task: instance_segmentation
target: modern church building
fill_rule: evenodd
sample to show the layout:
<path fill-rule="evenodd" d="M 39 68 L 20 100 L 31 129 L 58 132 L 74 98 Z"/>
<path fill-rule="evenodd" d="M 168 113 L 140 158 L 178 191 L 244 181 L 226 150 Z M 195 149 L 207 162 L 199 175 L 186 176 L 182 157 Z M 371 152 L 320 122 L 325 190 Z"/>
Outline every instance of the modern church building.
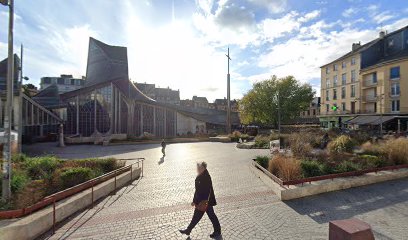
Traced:
<path fill-rule="evenodd" d="M 225 128 L 225 112 L 214 110 L 210 112 L 189 109 L 171 104 L 159 103 L 143 94 L 129 79 L 127 50 L 125 47 L 111 46 L 90 37 L 87 65 L 85 87 L 60 95 L 60 99 L 51 100 L 58 89 L 51 85 L 52 89 L 43 89 L 52 97 L 47 99 L 47 94 L 39 94 L 39 101 L 54 102 L 54 106 L 49 106 L 64 119 L 65 131 L 66 136 L 96 137 L 94 139 L 108 137 L 112 139 L 127 136 L 139 137 L 146 135 L 153 135 L 157 137 L 172 137 L 192 133 L 206 133 L 208 129 Z M 233 125 L 239 125 L 239 120 L 237 113 L 233 118 Z"/>

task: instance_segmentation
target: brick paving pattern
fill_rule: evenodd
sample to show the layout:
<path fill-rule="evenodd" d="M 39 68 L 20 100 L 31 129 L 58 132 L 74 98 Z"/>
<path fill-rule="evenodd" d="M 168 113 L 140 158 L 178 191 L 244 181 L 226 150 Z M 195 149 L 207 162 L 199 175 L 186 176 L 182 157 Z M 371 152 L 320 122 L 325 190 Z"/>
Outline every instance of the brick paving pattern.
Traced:
<path fill-rule="evenodd" d="M 372 226 L 377 239 L 408 239 L 408 179 L 384 183 L 284 202 L 280 201 L 274 193 L 249 170 L 250 159 L 261 154 L 268 154 L 263 150 L 246 150 L 236 149 L 234 144 L 216 143 L 189 143 L 187 144 L 169 144 L 166 150 L 167 156 L 162 161 L 159 145 L 128 145 L 103 147 L 99 146 L 72 146 L 62 149 L 52 147 L 48 144 L 34 145 L 28 150 L 37 154 L 45 152 L 56 154 L 64 158 L 72 158 L 96 156 L 100 157 L 113 156 L 121 158 L 146 157 L 144 177 L 121 189 L 117 193 L 102 200 L 92 209 L 85 210 L 61 224 L 54 235 L 46 234 L 43 239 L 186 239 L 186 237 L 178 233 L 178 229 L 185 228 L 191 219 L 193 210 L 189 205 L 194 191 L 195 163 L 201 161 L 207 161 L 213 181 L 218 204 L 215 208 L 223 229 L 223 239 L 328 239 L 328 221 L 355 217 L 367 222 Z M 205 215 L 202 220 L 192 232 L 191 239 L 208 239 L 213 227 Z"/>

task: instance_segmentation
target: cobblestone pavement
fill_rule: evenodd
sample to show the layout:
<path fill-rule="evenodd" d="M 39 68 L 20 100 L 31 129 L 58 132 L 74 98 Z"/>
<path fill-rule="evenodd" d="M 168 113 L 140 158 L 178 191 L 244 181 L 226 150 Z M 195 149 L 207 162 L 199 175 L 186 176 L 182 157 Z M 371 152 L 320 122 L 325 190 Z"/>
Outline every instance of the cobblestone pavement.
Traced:
<path fill-rule="evenodd" d="M 70 146 L 63 149 L 58 149 L 46 144 L 30 146 L 30 151 L 54 153 L 64 158 L 72 158 L 96 156 L 112 156 L 125 158 L 138 157 L 146 157 L 144 177 L 101 201 L 93 208 L 80 213 L 60 225 L 55 234 L 43 236 L 43 239 L 187 239 L 176 231 L 187 226 L 191 218 L 193 210 L 189 205 L 194 191 L 195 163 L 199 161 L 207 161 L 213 181 L 218 204 L 215 209 L 223 228 L 223 239 L 328 239 L 328 224 L 330 220 L 355 217 L 367 222 L 373 227 L 377 239 L 408 239 L 408 179 L 390 182 L 325 194 L 286 202 L 279 201 L 276 195 L 249 170 L 250 159 L 260 154 L 267 154 L 262 150 L 246 150 L 236 149 L 234 144 L 214 143 L 168 144 L 166 159 L 160 159 L 161 155 L 159 145 L 128 145 L 103 147 L 86 145 L 78 146 Z M 210 221 L 205 217 L 192 232 L 191 239 L 208 239 L 212 229 Z"/>

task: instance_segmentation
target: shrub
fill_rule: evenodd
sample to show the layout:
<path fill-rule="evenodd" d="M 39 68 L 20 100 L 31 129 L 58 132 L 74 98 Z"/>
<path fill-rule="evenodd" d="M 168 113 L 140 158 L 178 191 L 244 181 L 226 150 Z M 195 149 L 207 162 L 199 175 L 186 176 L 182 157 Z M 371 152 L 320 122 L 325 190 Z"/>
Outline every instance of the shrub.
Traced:
<path fill-rule="evenodd" d="M 10 181 L 11 191 L 14 193 L 22 190 L 30 181 L 30 179 L 25 171 L 20 170 L 16 170 L 12 172 L 11 177 L 11 183 Z"/>
<path fill-rule="evenodd" d="M 268 171 L 270 172 L 284 181 L 294 180 L 297 179 L 301 178 L 301 172 L 300 161 L 294 158 L 285 156 L 280 154 L 276 154 L 269 162 L 268 167 Z"/>
<path fill-rule="evenodd" d="M 362 144 L 370 140 L 371 140 L 371 139 L 370 135 L 365 132 L 361 131 L 353 131 L 350 133 L 350 137 L 355 140 L 357 144 Z"/>
<path fill-rule="evenodd" d="M 66 169 L 60 174 L 61 182 L 63 188 L 67 188 L 72 187 L 79 184 L 91 179 L 97 176 L 99 174 L 98 173 L 90 168 L 84 167 L 76 167 L 74 168 L 70 168 Z"/>
<path fill-rule="evenodd" d="M 13 195 L 14 208 L 21 208 L 29 206 L 39 201 L 45 197 L 46 190 L 45 192 L 46 186 L 44 180 L 35 180 L 26 185 L 26 187 L 20 191 Z"/>
<path fill-rule="evenodd" d="M 332 153 L 341 153 L 348 152 L 348 153 L 352 152 L 356 144 L 355 141 L 348 136 L 344 135 L 341 135 L 332 141 L 328 144 L 328 148 L 331 154 Z"/>
<path fill-rule="evenodd" d="M 307 178 L 310 177 L 318 176 L 323 175 L 325 174 L 323 164 L 318 162 L 319 161 L 311 160 L 305 160 L 300 162 L 302 163 L 300 164 L 302 171 L 303 177 Z"/>
<path fill-rule="evenodd" d="M 396 139 L 393 139 L 389 140 L 385 143 L 384 150 L 384 154 L 391 163 L 396 165 L 403 164 L 408 164 L 408 139 L 400 138 Z"/>
<path fill-rule="evenodd" d="M 13 154 L 12 157 L 12 162 L 15 163 L 25 163 L 29 158 L 24 154 Z"/>
<path fill-rule="evenodd" d="M 375 168 L 384 167 L 388 165 L 388 162 L 382 157 L 375 156 L 371 155 L 362 155 L 358 157 L 358 159 L 362 165 L 366 167 L 367 168 Z"/>
<path fill-rule="evenodd" d="M 384 152 L 382 147 L 380 145 L 371 143 L 372 142 L 367 141 L 361 145 L 361 149 L 364 154 L 366 155 L 370 155 L 379 156 L 383 155 Z"/>
<path fill-rule="evenodd" d="M 270 157 L 268 156 L 256 156 L 255 161 L 260 165 L 265 168 L 269 167 L 268 166 L 268 163 L 270 159 Z"/>
<path fill-rule="evenodd" d="M 349 172 L 361 170 L 361 165 L 358 164 L 351 161 L 343 161 L 343 162 L 339 164 L 336 168 L 336 172 L 341 173 L 345 172 Z"/>
<path fill-rule="evenodd" d="M 294 156 L 302 158 L 311 156 L 312 148 L 312 147 L 306 138 L 305 135 L 299 134 L 301 133 L 297 133 L 295 134 L 291 134 L 289 138 L 289 142 L 290 148 Z"/>
<path fill-rule="evenodd" d="M 71 160 L 67 161 L 63 163 L 64 168 L 75 167 L 84 167 L 93 169 L 97 169 L 105 173 L 109 172 L 124 166 L 125 162 L 117 160 L 118 159 L 112 158 L 100 158 L 102 159 L 94 158 L 87 158 L 89 159 Z"/>
<path fill-rule="evenodd" d="M 57 158 L 53 156 L 43 156 L 45 157 L 40 157 L 30 158 L 26 160 L 26 165 L 29 176 L 33 179 L 49 179 L 54 171 L 55 171 L 60 164 L 60 160 Z"/>
<path fill-rule="evenodd" d="M 269 147 L 269 143 L 270 141 L 268 136 L 267 136 L 260 135 L 255 137 L 255 142 L 254 147 L 257 148 L 263 148 L 268 149 Z"/>

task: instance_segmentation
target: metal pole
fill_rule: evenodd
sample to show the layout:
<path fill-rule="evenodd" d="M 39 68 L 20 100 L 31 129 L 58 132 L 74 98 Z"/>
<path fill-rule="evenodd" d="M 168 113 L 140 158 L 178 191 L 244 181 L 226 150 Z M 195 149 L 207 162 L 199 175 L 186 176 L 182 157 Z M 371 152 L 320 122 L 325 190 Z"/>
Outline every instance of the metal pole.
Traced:
<path fill-rule="evenodd" d="M 11 196 L 10 184 L 11 176 L 11 130 L 12 110 L 13 88 L 14 68 L 13 45 L 13 32 L 14 10 L 14 0 L 9 0 L 9 24 L 8 47 L 8 57 L 7 80 L 7 98 L 5 107 L 4 122 L 4 137 L 5 139 L 3 151 L 3 162 L 2 171 L 3 175 L 2 188 L 2 198 L 8 201 Z"/>
<path fill-rule="evenodd" d="M 22 138 L 23 128 L 22 121 L 22 117 L 23 111 L 22 113 L 23 99 L 23 93 L 22 89 L 24 76 L 23 78 L 23 44 L 21 44 L 20 55 L 20 82 L 18 88 L 19 86 L 19 96 L 18 113 L 19 111 L 18 118 L 18 152 L 21 153 L 22 151 Z"/>
<path fill-rule="evenodd" d="M 226 128 L 227 134 L 230 134 L 231 132 L 231 115 L 230 98 L 230 66 L 229 64 L 231 59 L 230 57 L 229 50 L 229 46 L 228 48 L 228 54 L 226 55 L 228 59 L 227 58 L 228 65 L 227 82 L 227 124 Z"/>
<path fill-rule="evenodd" d="M 278 134 L 280 140 L 281 130 L 281 116 L 280 101 L 280 95 L 278 90 L 277 96 L 278 112 Z"/>
<path fill-rule="evenodd" d="M 382 100 L 383 98 L 381 93 L 380 98 L 380 135 L 382 138 L 383 134 L 383 117 L 382 104 Z"/>

